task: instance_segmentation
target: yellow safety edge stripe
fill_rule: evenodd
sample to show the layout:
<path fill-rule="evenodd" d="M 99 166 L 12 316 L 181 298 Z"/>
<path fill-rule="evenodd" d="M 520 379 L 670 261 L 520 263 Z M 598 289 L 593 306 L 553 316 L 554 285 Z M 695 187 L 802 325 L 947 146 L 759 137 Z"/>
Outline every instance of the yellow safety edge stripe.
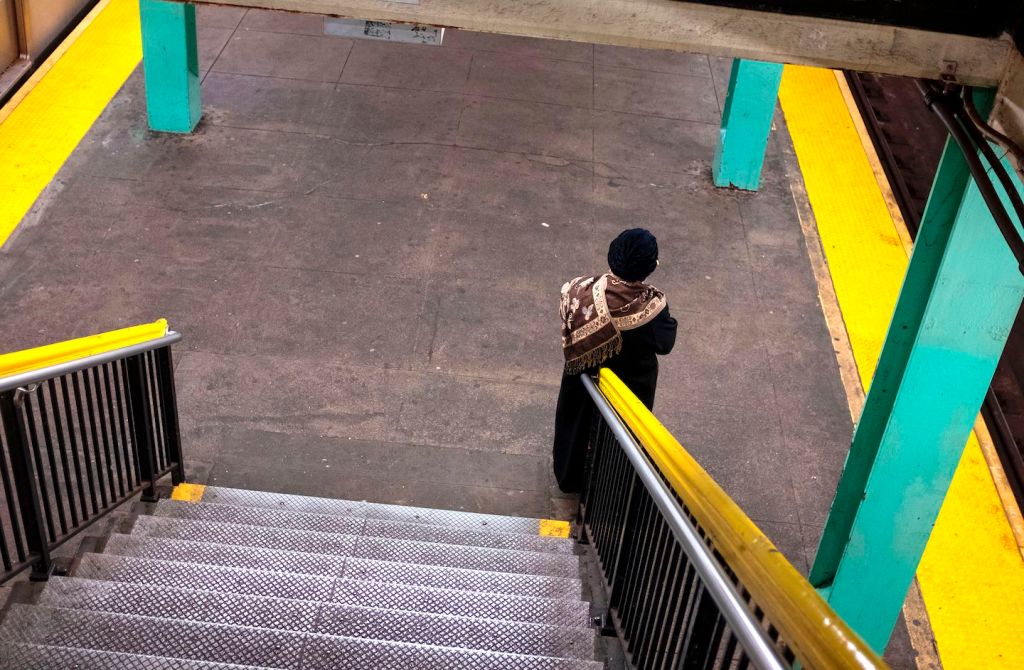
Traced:
<path fill-rule="evenodd" d="M 542 536 L 562 538 L 568 538 L 570 534 L 570 523 L 566 521 L 547 519 L 540 519 L 538 525 L 538 534 Z"/>
<path fill-rule="evenodd" d="M 181 483 L 174 487 L 172 491 L 171 498 L 173 500 L 183 501 L 193 503 L 197 503 L 201 501 L 205 491 L 205 485 L 188 483 Z"/>
<path fill-rule="evenodd" d="M 830 276 L 864 387 L 870 382 L 907 266 L 906 237 L 888 212 L 862 139 L 856 135 L 855 107 L 845 100 L 833 71 L 786 65 L 779 96 L 813 210 Z M 1024 599 L 1024 570 L 1013 520 L 1002 502 L 993 467 L 987 462 L 984 424 L 976 421 L 916 573 L 934 639 L 914 640 L 919 663 L 930 662 L 920 654 L 936 649 L 945 668 L 1018 668 L 1024 649 L 1019 613 Z M 921 629 L 910 620 L 911 636 Z"/>
<path fill-rule="evenodd" d="M 714 546 L 773 625 L 777 628 L 800 662 L 807 668 L 884 668 L 888 667 L 853 630 L 848 627 L 809 583 L 657 419 L 610 370 L 600 369 L 599 389 L 636 437 L 640 444 L 712 541 Z"/>
<path fill-rule="evenodd" d="M 0 355 L 0 379 L 17 374 L 23 373 L 149 341 L 167 335 L 168 325 L 165 318 L 153 322 L 29 349 Z"/>
<path fill-rule="evenodd" d="M 887 205 L 894 226 L 909 260 L 913 250 L 913 242 L 906 224 L 871 139 L 843 72 L 834 71 L 835 79 L 872 170 L 879 188 Z M 992 478 L 1020 552 L 1024 558 L 1024 518 L 1009 483 L 983 416 L 979 413 L 975 420 L 974 433 L 972 439 L 976 439 L 982 454 L 991 472 Z"/>
<path fill-rule="evenodd" d="M 141 59 L 141 37 L 138 0 L 101 0 L 0 110 L 0 154 L 5 158 L 0 163 L 0 245 L 4 244 L 26 214 Z"/>

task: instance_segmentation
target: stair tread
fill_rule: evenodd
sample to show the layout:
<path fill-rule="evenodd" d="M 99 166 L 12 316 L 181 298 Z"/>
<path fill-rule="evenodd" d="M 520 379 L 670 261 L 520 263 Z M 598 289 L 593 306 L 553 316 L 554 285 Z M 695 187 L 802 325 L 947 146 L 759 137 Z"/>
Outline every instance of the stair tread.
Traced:
<path fill-rule="evenodd" d="M 325 634 L 335 636 L 387 640 L 524 654 L 572 658 L 593 658 L 594 633 L 590 629 L 443 614 L 396 610 L 378 607 L 290 600 L 122 583 L 57 578 L 47 585 L 38 602 L 46 606 L 109 612 Z"/>
<path fill-rule="evenodd" d="M 479 592 L 361 580 L 344 577 L 334 580 L 325 602 L 361 605 L 373 605 L 395 609 L 476 616 L 487 618 L 589 627 L 589 603 L 575 598 L 543 598 L 487 592 Z M 127 565 L 116 556 L 87 555 L 75 572 L 77 578 L 139 584 L 197 591 L 211 591 L 287 599 L 316 600 L 304 591 L 289 592 L 279 586 L 272 572 L 267 584 L 258 582 L 262 572 L 239 570 L 233 574 L 230 568 L 220 568 L 209 573 L 200 566 L 179 563 L 147 562 L 143 559 L 132 559 L 135 564 Z"/>
<path fill-rule="evenodd" d="M 261 670 L 256 666 L 250 666 L 147 655 L 131 654 L 91 649 L 24 643 L 12 643 L 0 642 L 0 670 L 44 670 L 80 668 L 88 668 L 92 670 Z"/>
<path fill-rule="evenodd" d="M 305 553 L 353 557 L 521 574 L 533 574 L 557 577 L 577 577 L 579 573 L 579 558 L 573 555 L 435 543 L 406 540 L 257 526 L 221 521 L 211 521 L 182 518 L 141 515 L 135 521 L 131 534 L 141 536 L 189 539 L 226 545 L 241 545 L 266 548 L 278 548 Z"/>
<path fill-rule="evenodd" d="M 434 543 L 563 554 L 573 554 L 574 542 L 570 539 L 538 535 L 536 531 L 531 535 L 465 528 L 456 528 L 413 522 L 244 506 L 205 502 L 195 503 L 166 499 L 156 504 L 154 516 L 214 521 L 341 534 L 428 542 Z"/>
<path fill-rule="evenodd" d="M 119 581 L 134 581 L 163 584 L 172 579 L 199 578 L 206 574 L 210 589 L 286 597 L 302 592 L 304 599 L 329 601 L 335 582 L 345 580 L 427 587 L 471 593 L 488 593 L 548 600 L 580 601 L 582 592 L 581 581 L 574 579 L 513 575 L 481 571 L 425 566 L 350 558 L 345 560 L 344 572 L 330 575 L 267 570 L 238 565 L 207 563 L 188 562 L 110 554 L 89 554 L 82 556 L 74 575 Z"/>
<path fill-rule="evenodd" d="M 348 568 L 369 563 L 384 563 L 401 565 L 410 574 L 440 575 L 449 574 L 454 583 L 466 583 L 467 587 L 460 590 L 489 591 L 549 597 L 580 597 L 582 581 L 577 577 L 571 577 L 491 571 L 484 568 L 429 564 L 411 559 L 416 557 L 383 555 L 375 557 L 318 554 L 233 544 L 222 544 L 210 539 L 191 540 L 158 536 L 112 534 L 107 541 L 104 553 L 181 562 L 228 566 L 270 571 L 338 577 L 351 575 Z"/>
<path fill-rule="evenodd" d="M 424 524 L 515 534 L 537 535 L 540 519 L 476 513 L 452 510 L 445 510 L 315 497 L 209 486 L 204 489 L 203 502 L 334 515 L 393 520 Z"/>
<path fill-rule="evenodd" d="M 150 617 L 19 604 L 12 607 L 0 628 L 0 641 L 32 643 L 170 657 L 182 654 L 191 659 L 298 670 L 326 668 L 387 670 L 412 667 L 423 668 L 471 667 L 479 670 L 514 667 L 541 670 L 599 669 L 603 665 L 592 661 L 450 648 L 441 646 L 345 637 Z"/>

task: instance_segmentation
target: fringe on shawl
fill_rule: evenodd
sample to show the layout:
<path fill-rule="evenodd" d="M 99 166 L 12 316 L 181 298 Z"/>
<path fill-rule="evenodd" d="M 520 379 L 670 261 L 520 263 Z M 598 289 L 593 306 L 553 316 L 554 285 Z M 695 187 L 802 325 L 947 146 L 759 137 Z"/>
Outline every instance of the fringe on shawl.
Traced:
<path fill-rule="evenodd" d="M 564 370 L 564 375 L 575 376 L 581 374 L 589 369 L 597 367 L 606 360 L 620 353 L 622 348 L 622 338 L 621 334 L 617 333 L 614 337 L 601 345 L 576 358 L 565 363 Z"/>

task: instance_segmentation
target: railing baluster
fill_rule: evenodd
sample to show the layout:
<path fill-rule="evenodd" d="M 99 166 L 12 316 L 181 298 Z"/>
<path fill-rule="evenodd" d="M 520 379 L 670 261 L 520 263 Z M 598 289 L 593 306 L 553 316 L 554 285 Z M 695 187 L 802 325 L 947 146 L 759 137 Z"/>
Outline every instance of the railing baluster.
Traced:
<path fill-rule="evenodd" d="M 103 473 L 104 466 L 95 416 L 92 411 L 92 393 L 90 389 L 87 371 L 80 371 L 75 373 L 78 383 L 79 391 L 76 397 L 77 411 L 84 427 L 86 415 L 88 416 L 89 434 L 91 436 L 92 470 L 95 476 L 94 483 L 98 484 L 101 509 L 105 509 L 108 505 L 107 487 Z M 86 407 L 89 411 L 87 415 L 83 413 L 83 398 Z M 114 493 L 111 489 L 111 499 Z"/>
<path fill-rule="evenodd" d="M 658 583 L 664 576 L 665 555 L 670 537 L 670 532 L 661 514 L 655 514 L 653 522 L 652 547 L 643 578 L 638 600 L 638 614 L 635 625 L 640 644 L 637 645 L 638 667 L 643 667 L 642 663 L 645 657 L 644 650 L 656 629 L 651 623 L 651 616 L 656 605 L 655 595 Z"/>
<path fill-rule="evenodd" d="M 26 559 L 34 557 L 31 579 L 46 579 L 52 567 L 49 551 L 47 524 L 41 502 L 47 501 L 40 494 L 36 473 L 39 463 L 37 458 L 34 465 L 24 424 L 22 420 L 23 408 L 25 414 L 31 415 L 31 409 L 24 407 L 29 395 L 20 390 L 0 395 L 0 408 L 5 426 L 14 426 L 14 430 L 8 432 L 8 442 L 14 477 L 18 491 L 19 507 L 24 528 L 27 547 Z"/>
<path fill-rule="evenodd" d="M 56 541 L 56 531 L 57 521 L 54 515 L 49 494 L 47 490 L 44 469 L 44 461 L 40 450 L 31 398 L 33 392 L 25 392 L 20 395 L 22 411 L 19 420 L 24 421 L 22 425 L 27 426 L 26 438 L 34 458 L 34 473 L 37 477 L 35 484 L 44 511 L 43 524 L 50 541 Z"/>
<path fill-rule="evenodd" d="M 65 498 L 72 528 L 77 527 L 80 522 L 76 508 L 67 446 L 64 439 L 64 427 L 61 418 L 61 411 L 54 380 L 50 379 L 45 384 L 46 390 L 49 394 L 51 411 L 47 412 L 42 402 L 44 391 L 40 389 L 40 410 L 41 420 L 45 430 L 52 426 L 56 439 L 58 452 L 56 456 L 60 461 L 63 478 L 62 482 L 53 481 L 54 491 L 62 490 Z M 61 495 L 57 494 L 57 503 L 60 509 L 63 509 L 63 501 Z"/>
<path fill-rule="evenodd" d="M 720 611 L 716 617 L 714 629 L 709 647 L 709 649 L 704 666 L 704 670 L 714 670 L 716 662 L 720 659 L 723 649 L 723 635 L 725 631 L 725 621 Z"/>
<path fill-rule="evenodd" d="M 143 487 L 142 500 L 151 502 L 156 501 L 154 443 L 151 433 L 152 429 L 149 405 L 147 399 L 147 384 L 145 370 L 145 362 L 141 360 L 144 354 L 140 354 L 127 358 L 126 365 L 128 373 L 128 391 L 133 430 L 133 438 L 140 468 L 140 479 Z"/>
<path fill-rule="evenodd" d="M 162 415 L 164 419 L 164 428 L 171 468 L 172 484 L 176 485 L 182 483 L 185 479 L 177 404 L 176 391 L 174 379 L 173 356 L 169 345 L 156 350 L 154 354 L 157 361 L 158 377 L 161 388 L 162 408 Z"/>
<path fill-rule="evenodd" d="M 658 548 L 655 553 L 652 565 L 649 568 L 649 575 L 645 604 L 642 609 L 642 621 L 638 627 L 644 631 L 638 651 L 637 667 L 644 668 L 649 667 L 651 655 L 657 652 L 654 645 L 661 628 L 660 612 L 668 575 L 672 567 L 669 559 L 676 544 L 675 540 L 663 518 L 658 518 Z"/>
<path fill-rule="evenodd" d="M 732 668 L 737 661 L 736 656 L 738 649 L 738 641 L 730 629 L 728 635 L 723 654 L 723 663 L 722 667 Z"/>
<path fill-rule="evenodd" d="M 126 441 L 119 431 L 115 414 L 114 403 L 112 395 L 112 388 L 108 372 L 109 363 L 99 367 L 99 373 L 102 379 L 105 399 L 106 418 L 103 423 L 109 422 L 109 432 L 113 448 L 115 469 L 120 496 L 124 497 L 130 489 L 125 474 L 122 461 L 122 453 L 125 449 Z"/>
<path fill-rule="evenodd" d="M 635 549 L 635 543 L 629 542 L 635 532 L 639 510 L 640 498 L 637 491 L 637 477 L 631 472 L 625 495 L 624 513 L 617 537 L 613 539 L 616 547 L 615 554 L 615 561 L 608 572 L 611 586 L 610 603 L 614 603 L 613 597 L 617 598 L 618 592 L 622 589 L 624 569 L 629 560 L 629 556 Z"/>
<path fill-rule="evenodd" d="M 63 401 L 64 416 L 69 439 L 69 444 L 78 492 L 79 507 L 82 512 L 83 520 L 88 518 L 90 514 L 85 491 L 85 480 L 82 475 L 82 460 L 85 456 L 84 448 L 80 447 L 78 436 L 79 432 L 76 428 L 68 389 L 67 378 L 62 376 L 56 379 L 61 389 L 61 397 Z"/>
<path fill-rule="evenodd" d="M 149 403 L 152 425 L 152 432 L 154 448 L 154 465 L 155 471 L 162 471 L 165 465 L 166 457 L 166 447 L 164 438 L 163 421 L 160 395 L 156 375 L 153 352 L 147 352 L 143 355 L 147 384 L 147 396 Z"/>
<path fill-rule="evenodd" d="M 631 635 L 636 592 L 641 578 L 646 556 L 649 550 L 649 531 L 654 510 L 654 503 L 645 491 L 641 491 L 638 514 L 632 531 L 625 535 L 623 542 L 623 549 L 626 553 L 625 573 L 618 593 L 613 592 L 610 599 L 613 606 L 620 612 L 626 641 L 632 643 Z"/>
<path fill-rule="evenodd" d="M 671 536 L 671 545 L 666 561 L 666 568 L 662 582 L 662 590 L 659 596 L 659 602 L 656 614 L 656 629 L 651 637 L 651 652 L 656 659 L 663 657 L 667 650 L 667 640 L 673 616 L 672 606 L 675 602 L 678 590 L 682 580 L 681 570 L 683 563 L 681 558 L 682 550 L 674 536 Z"/>
<path fill-rule="evenodd" d="M 686 653 L 682 667 L 686 670 L 704 670 L 707 666 L 710 658 L 715 652 L 716 633 L 719 629 L 720 610 L 709 592 L 702 586 L 702 593 L 688 631 L 688 638 L 685 645 Z"/>
<path fill-rule="evenodd" d="M 141 484 L 142 478 L 137 446 L 135 442 L 130 403 L 128 374 L 125 360 L 119 360 L 116 367 L 116 375 L 120 405 L 120 420 L 126 436 L 126 444 L 129 448 L 130 464 L 132 471 L 132 489 Z"/>
<path fill-rule="evenodd" d="M 23 533 L 21 520 L 23 516 L 15 502 L 20 496 L 20 492 L 24 485 L 19 486 L 15 481 L 21 476 L 15 465 L 17 459 L 16 450 L 22 455 L 26 454 L 24 444 L 21 440 L 16 422 L 16 411 L 13 404 L 13 392 L 0 394 L 0 424 L 3 428 L 6 450 L 0 447 L 0 472 L 2 476 L 6 502 L 10 517 L 11 530 L 14 541 L 14 548 L 19 562 L 25 560 L 28 554 Z M 7 459 L 10 452 L 10 461 Z"/>
<path fill-rule="evenodd" d="M 119 497 L 123 497 L 124 491 L 118 489 L 114 469 L 113 450 L 106 420 L 103 410 L 103 392 L 99 376 L 98 367 L 91 368 L 92 386 L 95 396 L 95 405 L 90 397 L 89 404 L 94 416 L 99 419 L 99 432 L 103 448 L 106 477 L 111 492 L 112 504 Z"/>
<path fill-rule="evenodd" d="M 0 527 L 0 563 L 1 561 L 5 572 L 11 570 L 14 564 L 9 550 L 7 537 L 2 527 Z"/>
<path fill-rule="evenodd" d="M 672 637 L 668 646 L 669 667 L 675 668 L 683 657 L 685 650 L 686 633 L 689 627 L 690 619 L 695 609 L 695 600 L 699 591 L 699 581 L 696 570 L 691 561 L 687 560 L 683 585 L 680 591 L 676 607 L 676 614 L 672 629 Z"/>
<path fill-rule="evenodd" d="M 56 520 L 60 534 L 66 534 L 69 529 L 60 490 L 60 471 L 52 441 L 44 390 L 40 390 L 37 396 L 38 406 L 38 425 L 48 462 L 50 475 L 47 481 L 40 477 L 40 489 L 44 496 L 44 500 L 48 500 L 56 510 L 57 516 Z M 32 430 L 32 441 L 38 445 L 35 414 L 29 411 L 26 415 Z M 26 396 L 26 408 L 30 408 L 30 398 Z M 43 468 L 40 463 L 38 472 L 42 476 Z M 51 528 L 51 536 L 57 532 L 57 528 Z"/>

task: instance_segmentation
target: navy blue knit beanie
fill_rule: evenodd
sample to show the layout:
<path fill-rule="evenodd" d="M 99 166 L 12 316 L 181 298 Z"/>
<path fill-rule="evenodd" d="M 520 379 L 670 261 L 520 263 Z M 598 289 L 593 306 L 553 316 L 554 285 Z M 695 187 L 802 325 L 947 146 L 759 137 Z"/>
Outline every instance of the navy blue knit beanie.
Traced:
<path fill-rule="evenodd" d="M 629 281 L 642 281 L 654 271 L 657 266 L 658 254 L 658 247 L 656 238 L 650 231 L 641 228 L 623 230 L 610 244 L 608 252 L 608 261 L 609 267 L 614 274 L 622 279 Z"/>

